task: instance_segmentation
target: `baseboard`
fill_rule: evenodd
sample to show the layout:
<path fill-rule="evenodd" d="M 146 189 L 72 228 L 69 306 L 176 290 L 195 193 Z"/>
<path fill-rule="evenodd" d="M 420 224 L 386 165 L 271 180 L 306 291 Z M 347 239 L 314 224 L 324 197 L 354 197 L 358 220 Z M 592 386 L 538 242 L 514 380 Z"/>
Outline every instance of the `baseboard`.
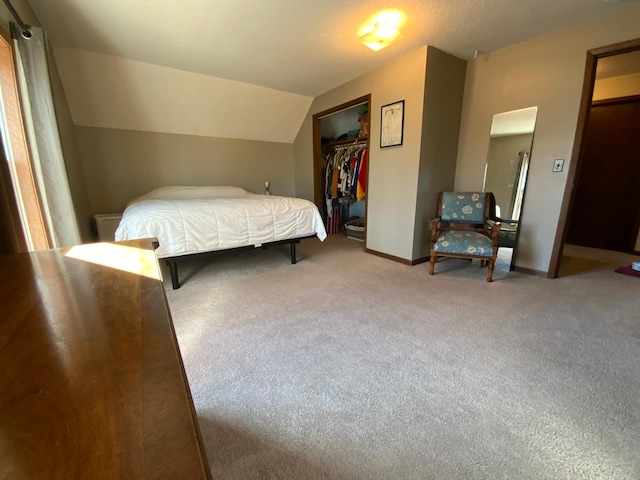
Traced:
<path fill-rule="evenodd" d="M 422 257 L 411 261 L 411 266 L 429 262 L 430 261 L 430 257 L 428 256 L 426 257 Z"/>
<path fill-rule="evenodd" d="M 523 267 L 519 267 L 518 265 L 514 266 L 514 271 L 518 271 L 517 272 L 535 276 L 542 278 L 548 278 L 548 272 L 544 272 L 539 270 Z"/>
<path fill-rule="evenodd" d="M 411 266 L 412 265 L 411 260 L 406 259 L 392 255 L 365 248 L 365 252 L 370 254 L 384 258 L 390 260 L 407 265 Z"/>

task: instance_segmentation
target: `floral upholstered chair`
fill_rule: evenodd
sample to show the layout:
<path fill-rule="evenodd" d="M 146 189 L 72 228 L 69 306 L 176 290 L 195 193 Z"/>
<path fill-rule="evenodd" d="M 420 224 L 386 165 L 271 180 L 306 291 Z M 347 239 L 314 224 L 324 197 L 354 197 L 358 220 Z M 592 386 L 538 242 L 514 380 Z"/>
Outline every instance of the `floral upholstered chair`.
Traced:
<path fill-rule="evenodd" d="M 479 192 L 440 192 L 438 199 L 437 217 L 430 221 L 431 237 L 430 260 L 430 275 L 434 274 L 435 264 L 439 257 L 454 257 L 474 259 L 480 259 L 481 266 L 488 264 L 487 282 L 491 282 L 499 245 L 498 240 L 501 225 L 491 219 L 491 193 Z"/>

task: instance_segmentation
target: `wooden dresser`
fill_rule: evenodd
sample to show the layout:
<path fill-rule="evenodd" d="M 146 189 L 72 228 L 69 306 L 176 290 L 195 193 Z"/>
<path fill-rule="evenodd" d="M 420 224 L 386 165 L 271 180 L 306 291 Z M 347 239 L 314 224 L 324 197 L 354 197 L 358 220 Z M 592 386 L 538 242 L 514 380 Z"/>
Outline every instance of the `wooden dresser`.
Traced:
<path fill-rule="evenodd" d="M 154 251 L 154 239 L 129 242 L 95 244 L 23 254 L 0 256 L 0 479 L 150 479 L 211 479 L 194 408 L 176 339 Z"/>

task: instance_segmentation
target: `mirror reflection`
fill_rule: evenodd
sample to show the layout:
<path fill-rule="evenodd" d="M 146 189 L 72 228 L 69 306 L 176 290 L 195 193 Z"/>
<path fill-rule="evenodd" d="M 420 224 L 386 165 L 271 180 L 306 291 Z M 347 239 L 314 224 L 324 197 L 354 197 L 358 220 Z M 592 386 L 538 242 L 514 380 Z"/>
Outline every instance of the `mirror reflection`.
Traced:
<path fill-rule="evenodd" d="M 503 234 L 499 245 L 515 249 L 521 217 L 522 202 L 526 185 L 529 163 L 538 107 L 532 107 L 523 109 L 495 114 L 492 121 L 489 146 L 483 184 L 483 190 L 487 192 L 493 192 L 496 200 L 496 215 L 502 222 Z"/>

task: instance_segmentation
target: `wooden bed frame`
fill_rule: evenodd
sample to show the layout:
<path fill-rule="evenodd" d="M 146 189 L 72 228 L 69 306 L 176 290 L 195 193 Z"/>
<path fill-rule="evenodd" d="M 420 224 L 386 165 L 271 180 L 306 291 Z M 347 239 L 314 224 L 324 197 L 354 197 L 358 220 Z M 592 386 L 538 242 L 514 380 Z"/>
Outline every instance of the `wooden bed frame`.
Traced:
<path fill-rule="evenodd" d="M 180 288 L 177 265 L 178 261 L 189 258 L 207 256 L 228 251 L 261 248 L 265 249 L 270 246 L 290 244 L 291 264 L 297 264 L 296 253 L 296 244 L 300 243 L 300 240 L 316 237 L 316 234 L 306 236 L 266 243 L 264 243 L 258 247 L 251 245 L 239 247 L 189 254 L 172 257 L 167 257 L 163 259 L 169 268 L 172 282 L 172 288 L 175 290 Z"/>

